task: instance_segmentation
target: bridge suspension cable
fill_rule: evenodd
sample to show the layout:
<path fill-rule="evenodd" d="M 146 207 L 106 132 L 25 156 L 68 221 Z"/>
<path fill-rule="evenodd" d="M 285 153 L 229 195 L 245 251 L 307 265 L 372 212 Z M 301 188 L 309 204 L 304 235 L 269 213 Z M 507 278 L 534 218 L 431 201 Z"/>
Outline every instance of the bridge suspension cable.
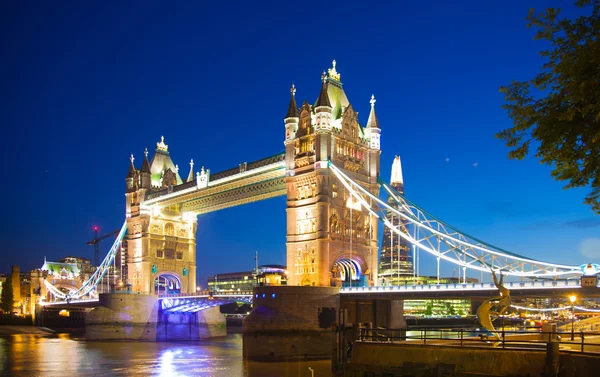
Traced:
<path fill-rule="evenodd" d="M 535 278 L 540 277 L 555 277 L 565 275 L 582 275 L 582 270 L 577 266 L 563 265 L 540 261 L 509 252 L 473 237 L 440 220 L 417 206 L 384 182 L 379 180 L 380 184 L 392 199 L 395 205 L 391 206 L 354 181 L 329 160 L 329 167 L 340 181 L 355 199 L 372 214 L 377 217 L 393 232 L 421 250 L 442 259 L 467 269 L 489 272 L 493 270 L 500 270 L 506 275 Z M 389 221 L 385 215 L 385 211 L 390 211 L 401 219 L 400 225 L 396 226 Z M 413 226 L 416 232 L 407 231 L 407 225 Z M 370 205 L 365 198 L 370 198 L 374 205 Z M 465 270 L 462 275 L 466 278 Z"/>
<path fill-rule="evenodd" d="M 96 288 L 109 271 L 111 265 L 115 259 L 117 253 L 121 248 L 122 241 L 126 234 L 128 228 L 125 221 L 108 253 L 100 265 L 96 269 L 92 275 L 85 281 L 79 289 L 66 293 L 60 290 L 47 281 L 45 279 L 44 283 L 46 287 L 55 297 L 67 300 L 78 300 L 86 296 L 96 297 Z"/>

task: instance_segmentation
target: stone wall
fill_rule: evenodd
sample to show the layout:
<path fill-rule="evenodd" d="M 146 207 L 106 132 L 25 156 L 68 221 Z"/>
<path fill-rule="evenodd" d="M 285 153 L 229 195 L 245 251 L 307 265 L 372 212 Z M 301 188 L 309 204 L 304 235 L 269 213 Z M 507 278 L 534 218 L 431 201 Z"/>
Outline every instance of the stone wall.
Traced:
<path fill-rule="evenodd" d="M 348 366 L 347 376 L 354 377 L 363 376 L 368 372 L 368 376 L 408 375 L 413 376 L 436 375 L 460 376 L 476 374 L 482 376 L 543 376 L 546 357 L 546 350 L 534 351 L 470 347 L 466 348 L 402 344 L 389 344 L 358 342 L 354 346 L 351 362 Z M 600 368 L 600 358 L 572 353 L 560 353 L 559 377 L 587 377 L 597 376 L 597 372 Z"/>
<path fill-rule="evenodd" d="M 99 306 L 95 308 L 86 315 L 86 338 L 90 340 L 148 340 L 152 341 L 156 340 L 156 329 L 158 309 L 158 300 L 156 295 L 127 294 L 124 293 L 120 294 L 100 294 L 99 301 Z"/>
<path fill-rule="evenodd" d="M 88 313 L 86 317 L 86 338 L 90 340 L 129 340 L 162 341 L 194 340 L 226 336 L 226 329 L 225 318 L 220 312 L 219 307 L 210 308 L 194 313 L 170 313 L 159 310 L 159 301 L 156 295 L 128 294 L 100 294 L 99 306 Z"/>
<path fill-rule="evenodd" d="M 319 328 L 319 308 L 333 308 L 337 311 L 339 307 L 339 289 L 326 287 L 274 286 L 255 288 L 253 302 L 254 309 L 243 322 L 244 340 L 244 353 L 246 358 L 257 360 L 279 360 L 325 359 L 331 357 L 332 343 L 332 338 L 330 329 Z"/>

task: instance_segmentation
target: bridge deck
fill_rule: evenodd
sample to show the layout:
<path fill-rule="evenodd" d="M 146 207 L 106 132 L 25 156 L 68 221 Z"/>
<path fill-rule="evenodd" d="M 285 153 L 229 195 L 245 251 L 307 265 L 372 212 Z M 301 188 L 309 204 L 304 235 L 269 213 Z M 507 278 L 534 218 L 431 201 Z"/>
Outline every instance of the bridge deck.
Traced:
<path fill-rule="evenodd" d="M 400 299 L 457 298 L 487 298 L 498 295 L 498 290 L 493 283 L 454 283 L 452 284 L 414 285 L 392 286 L 352 287 L 347 287 L 340 290 L 341 296 L 348 299 L 373 299 L 377 298 L 394 299 Z M 580 280 L 571 280 L 542 281 L 532 282 L 508 282 L 503 285 L 510 290 L 512 297 L 565 297 L 569 294 L 576 291 L 578 297 L 592 298 L 600 296 L 600 287 L 582 288 Z"/>

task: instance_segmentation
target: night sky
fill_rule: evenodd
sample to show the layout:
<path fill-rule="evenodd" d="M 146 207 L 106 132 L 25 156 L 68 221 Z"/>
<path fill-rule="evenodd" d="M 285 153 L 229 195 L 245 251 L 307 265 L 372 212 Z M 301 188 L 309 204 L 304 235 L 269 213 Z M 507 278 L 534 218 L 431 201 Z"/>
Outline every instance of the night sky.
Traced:
<path fill-rule="evenodd" d="M 533 40 L 534 30 L 525 28 L 528 7 L 569 6 L 567 1 L 439 1 L 411 2 L 288 2 L 179 2 L 129 1 L 124 4 L 99 1 L 49 2 L 5 1 L 0 4 L 2 136 L 2 211 L 0 272 L 9 272 L 13 263 L 25 270 L 41 266 L 45 255 L 50 261 L 69 254 L 92 258 L 92 248 L 85 243 L 93 237 L 92 226 L 99 225 L 101 234 L 119 228 L 124 220 L 125 180 L 131 152 L 140 168 L 144 147 L 153 152 L 162 134 L 182 177 L 187 177 L 190 158 L 213 173 L 281 152 L 285 135 L 284 122 L 292 82 L 296 85 L 299 105 L 304 98 L 313 104 L 319 93 L 321 72 L 335 59 L 345 90 L 363 125 L 367 122 L 371 93 L 377 98 L 376 108 L 382 130 L 382 176 L 388 180 L 394 155 L 401 155 L 407 197 L 438 217 L 471 234 L 516 253 L 558 263 L 579 264 L 600 259 L 600 218 L 582 203 L 587 189 L 566 190 L 550 177 L 550 169 L 531 157 L 523 161 L 508 160 L 506 147 L 493 134 L 512 125 L 504 111 L 500 86 L 535 76 L 543 62 L 537 53 L 545 45 Z M 256 250 L 261 264 L 285 264 L 285 198 L 281 197 L 198 217 L 198 280 L 204 288 L 208 274 L 252 269 Z M 435 274 L 435 264 L 424 259 L 420 273 Z M 451 275 L 453 267 L 442 264 L 442 273 Z M 101 249 L 104 255 L 110 246 L 108 241 Z"/>

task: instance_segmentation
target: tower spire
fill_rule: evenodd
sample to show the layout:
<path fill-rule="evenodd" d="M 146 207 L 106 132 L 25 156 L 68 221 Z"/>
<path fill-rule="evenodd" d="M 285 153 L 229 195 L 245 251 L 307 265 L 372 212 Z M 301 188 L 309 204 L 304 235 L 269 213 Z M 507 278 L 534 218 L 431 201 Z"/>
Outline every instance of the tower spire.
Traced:
<path fill-rule="evenodd" d="M 195 180 L 194 168 L 194 162 L 192 158 L 190 161 L 190 171 L 187 179 L 186 182 L 190 182 Z"/>
<path fill-rule="evenodd" d="M 391 178 L 390 183 L 392 187 L 393 187 L 402 194 L 404 194 L 404 190 L 403 177 L 400 157 L 396 155 L 392 165 Z"/>
<path fill-rule="evenodd" d="M 148 152 L 147 148 L 145 148 L 144 153 L 144 159 L 141 170 L 142 173 L 150 173 L 150 170 L 148 158 Z"/>
<path fill-rule="evenodd" d="M 295 118 L 299 117 L 298 109 L 296 103 L 295 97 L 296 89 L 294 84 L 293 83 L 290 90 L 291 94 L 291 97 L 286 116 L 286 118 L 297 117 Z"/>
<path fill-rule="evenodd" d="M 323 72 L 321 76 L 322 84 L 321 90 L 316 104 L 316 107 L 330 107 L 331 109 L 331 105 L 327 92 L 327 76 L 325 72 Z"/>
<path fill-rule="evenodd" d="M 135 175 L 134 158 L 133 154 L 131 154 L 130 157 L 130 163 L 131 161 L 129 168 L 126 178 L 133 178 Z"/>
<path fill-rule="evenodd" d="M 371 108 L 369 116 L 367 123 L 367 128 L 380 128 L 379 125 L 376 115 L 375 108 L 374 108 L 376 101 L 376 100 L 373 94 L 371 97 L 370 104 L 371 102 Z"/>

